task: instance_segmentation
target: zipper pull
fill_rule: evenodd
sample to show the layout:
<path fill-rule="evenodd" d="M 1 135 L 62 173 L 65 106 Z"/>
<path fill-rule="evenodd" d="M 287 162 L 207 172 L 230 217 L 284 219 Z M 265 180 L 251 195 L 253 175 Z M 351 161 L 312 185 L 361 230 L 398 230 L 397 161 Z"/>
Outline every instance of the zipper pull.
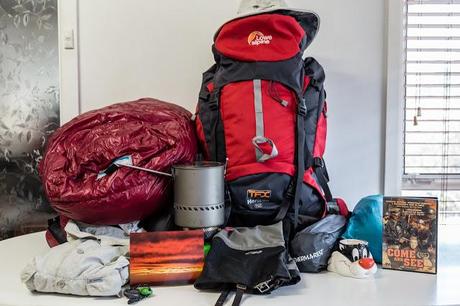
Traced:
<path fill-rule="evenodd" d="M 279 95 L 274 86 L 274 82 L 270 80 L 268 93 L 270 97 L 279 103 L 284 107 L 286 107 L 289 105 L 288 101 L 284 100 L 279 97 Z"/>

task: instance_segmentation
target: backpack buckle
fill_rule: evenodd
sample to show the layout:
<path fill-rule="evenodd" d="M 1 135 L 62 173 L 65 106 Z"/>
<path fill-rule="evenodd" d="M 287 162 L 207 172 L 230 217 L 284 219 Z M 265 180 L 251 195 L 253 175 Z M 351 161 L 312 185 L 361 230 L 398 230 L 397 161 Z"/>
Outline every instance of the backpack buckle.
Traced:
<path fill-rule="evenodd" d="M 317 168 L 321 168 L 325 166 L 325 164 L 323 158 L 319 157 L 314 157 L 313 160 L 313 166 Z"/>
<path fill-rule="evenodd" d="M 289 199 L 292 199 L 294 196 L 295 190 L 294 190 L 295 188 L 293 180 L 291 180 L 286 191 L 285 197 Z"/>
<path fill-rule="evenodd" d="M 268 280 L 263 282 L 256 285 L 255 287 L 260 293 L 264 293 L 268 291 L 273 287 L 271 286 L 270 285 L 271 279 Z"/>
<path fill-rule="evenodd" d="M 209 103 L 208 101 L 210 110 L 214 111 L 218 110 L 218 102 L 217 95 L 216 91 L 212 91 L 210 94 Z"/>
<path fill-rule="evenodd" d="M 252 139 L 252 143 L 255 149 L 256 158 L 257 162 L 264 162 L 278 156 L 278 150 L 274 142 L 270 139 L 263 136 L 256 136 Z"/>
<path fill-rule="evenodd" d="M 307 111 L 307 109 L 304 101 L 302 99 L 300 104 L 299 102 L 297 113 L 298 111 L 298 115 L 303 116 L 301 117 L 306 117 Z"/>
<path fill-rule="evenodd" d="M 333 199 L 333 200 L 326 203 L 326 206 L 327 214 L 331 214 L 340 215 L 340 208 L 336 200 L 337 199 Z"/>
<path fill-rule="evenodd" d="M 214 111 L 218 110 L 218 106 L 217 99 L 213 99 L 209 101 L 209 106 L 210 110 Z"/>

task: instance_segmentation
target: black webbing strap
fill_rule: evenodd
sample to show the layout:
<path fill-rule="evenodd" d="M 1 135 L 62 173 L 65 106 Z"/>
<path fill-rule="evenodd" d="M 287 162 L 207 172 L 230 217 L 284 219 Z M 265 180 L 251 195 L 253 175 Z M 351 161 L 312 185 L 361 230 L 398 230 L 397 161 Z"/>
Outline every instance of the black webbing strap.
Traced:
<path fill-rule="evenodd" d="M 297 120 L 297 126 L 296 133 L 297 137 L 296 148 L 296 175 L 294 198 L 294 228 L 297 227 L 299 211 L 301 191 L 302 190 L 303 180 L 305 169 L 305 145 L 306 129 L 305 124 L 307 111 L 304 99 L 299 95 L 298 97 Z"/>
<path fill-rule="evenodd" d="M 246 289 L 246 286 L 237 284 L 237 287 L 235 296 L 233 301 L 232 306 L 239 306 L 241 302 L 242 298 L 243 295 Z"/>
<path fill-rule="evenodd" d="M 236 289 L 236 293 L 233 301 L 232 306 L 239 306 L 241 302 L 242 298 L 243 295 L 246 290 L 247 287 L 243 285 L 237 284 Z M 227 288 L 222 291 L 218 299 L 215 304 L 215 306 L 223 306 L 228 297 L 228 296 L 232 290 L 231 288 Z"/>
<path fill-rule="evenodd" d="M 314 163 L 313 168 L 319 184 L 323 191 L 325 195 L 325 198 L 327 202 L 331 202 L 333 199 L 332 194 L 328 185 L 328 180 L 329 182 L 328 175 L 326 169 L 325 164 L 323 159 L 319 157 L 315 157 L 314 159 Z"/>
<path fill-rule="evenodd" d="M 215 306 L 223 306 L 228 296 L 232 290 L 229 287 L 228 289 L 224 289 L 221 293 L 218 299 L 215 304 Z"/>
<path fill-rule="evenodd" d="M 306 167 L 305 158 L 308 157 L 308 166 L 312 159 L 311 154 L 305 144 L 306 132 L 306 108 L 304 100 L 299 95 L 298 101 L 297 122 L 296 135 L 297 139 L 296 144 L 296 160 L 295 185 L 293 180 L 291 180 L 278 212 L 274 220 L 275 223 L 282 220 L 286 215 L 292 202 L 294 203 L 294 228 L 298 227 L 297 226 L 299 212 L 300 200 L 303 182 L 303 178 Z"/>
<path fill-rule="evenodd" d="M 291 178 L 291 180 L 288 187 L 280 206 L 280 208 L 275 218 L 273 223 L 276 223 L 284 219 L 288 211 L 293 199 L 294 193 L 294 182 Z"/>
<path fill-rule="evenodd" d="M 209 110 L 212 114 L 212 119 L 211 123 L 212 123 L 210 139 L 209 140 L 210 142 L 208 148 L 210 154 L 210 158 L 215 161 L 217 161 L 217 153 L 218 149 L 217 140 L 217 134 L 219 115 L 219 111 L 218 94 L 216 89 L 210 93 L 209 106 Z"/>
<path fill-rule="evenodd" d="M 60 223 L 60 217 L 58 216 L 56 217 L 48 220 L 48 230 L 56 241 L 60 244 L 67 242 L 66 232 L 61 228 Z"/>

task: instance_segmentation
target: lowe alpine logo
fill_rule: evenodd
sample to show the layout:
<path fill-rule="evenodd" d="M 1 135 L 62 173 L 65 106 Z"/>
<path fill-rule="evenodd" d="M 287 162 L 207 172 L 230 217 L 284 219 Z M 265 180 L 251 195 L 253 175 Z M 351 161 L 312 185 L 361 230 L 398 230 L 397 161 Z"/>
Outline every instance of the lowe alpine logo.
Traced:
<path fill-rule="evenodd" d="M 311 260 L 315 258 L 321 257 L 323 254 L 323 249 L 321 249 L 317 251 L 316 252 L 304 255 L 299 256 L 292 259 L 296 262 L 303 262 Z"/>
<path fill-rule="evenodd" d="M 263 44 L 267 45 L 271 43 L 272 37 L 271 35 L 265 35 L 261 32 L 257 31 L 254 31 L 250 33 L 248 37 L 248 44 L 254 46 L 263 45 Z"/>
<path fill-rule="evenodd" d="M 263 203 L 269 201 L 271 196 L 271 190 L 264 190 L 248 189 L 247 192 L 247 204 L 248 206 L 252 206 L 254 208 L 262 208 Z"/>

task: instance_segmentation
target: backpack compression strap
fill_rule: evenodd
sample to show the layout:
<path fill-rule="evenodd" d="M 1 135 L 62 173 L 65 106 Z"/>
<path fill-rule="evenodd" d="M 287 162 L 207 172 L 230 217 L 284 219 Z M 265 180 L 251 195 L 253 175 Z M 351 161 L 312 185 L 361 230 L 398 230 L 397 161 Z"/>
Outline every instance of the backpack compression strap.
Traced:
<path fill-rule="evenodd" d="M 306 144 L 305 146 L 306 128 L 306 117 L 307 111 L 304 99 L 298 94 L 297 123 L 297 140 L 296 147 L 297 145 L 296 160 L 297 164 L 296 171 L 296 184 L 294 198 L 294 228 L 297 228 L 299 210 L 300 198 L 303 183 L 303 179 L 305 171 L 305 152 Z M 309 164 L 311 161 L 310 156 L 308 156 Z"/>
<path fill-rule="evenodd" d="M 329 178 L 323 158 L 319 157 L 315 157 L 313 160 L 313 168 L 317 178 L 319 184 L 323 190 L 325 197 L 325 198 L 327 202 L 331 202 L 333 199 L 332 194 L 328 185 Z"/>
<path fill-rule="evenodd" d="M 279 212 L 275 218 L 275 222 L 282 220 L 286 216 L 293 199 L 294 209 L 294 228 L 297 227 L 299 211 L 301 191 L 302 191 L 303 179 L 306 167 L 305 159 L 307 156 L 307 168 L 309 167 L 312 161 L 312 156 L 308 149 L 305 147 L 306 129 L 306 117 L 307 111 L 305 103 L 305 100 L 298 95 L 297 97 L 298 103 L 297 113 L 296 142 L 296 162 L 295 185 L 292 179 L 288 187 L 287 191 L 281 204 Z"/>
<path fill-rule="evenodd" d="M 212 118 L 211 121 L 212 124 L 211 131 L 209 147 L 209 152 L 211 160 L 220 162 L 224 163 L 226 161 L 226 157 L 222 148 L 225 146 L 224 135 L 220 111 L 219 110 L 220 88 L 215 88 L 210 94 L 209 108 L 209 112 Z"/>
<path fill-rule="evenodd" d="M 261 79 L 253 79 L 254 95 L 255 123 L 256 123 L 256 136 L 252 139 L 252 143 L 255 149 L 256 160 L 259 162 L 264 162 L 277 156 L 278 152 L 277 148 L 274 142 L 270 138 L 265 137 L 264 132 L 263 107 L 262 100 L 262 86 Z M 269 152 L 265 151 L 261 146 L 262 145 L 269 148 Z"/>
<path fill-rule="evenodd" d="M 247 288 L 247 287 L 243 285 L 237 284 L 236 287 L 236 293 L 233 301 L 232 306 L 239 306 L 241 302 L 243 294 Z M 223 306 L 228 296 L 232 290 L 232 289 L 227 288 L 222 291 L 222 292 L 215 304 L 215 306 Z"/>

